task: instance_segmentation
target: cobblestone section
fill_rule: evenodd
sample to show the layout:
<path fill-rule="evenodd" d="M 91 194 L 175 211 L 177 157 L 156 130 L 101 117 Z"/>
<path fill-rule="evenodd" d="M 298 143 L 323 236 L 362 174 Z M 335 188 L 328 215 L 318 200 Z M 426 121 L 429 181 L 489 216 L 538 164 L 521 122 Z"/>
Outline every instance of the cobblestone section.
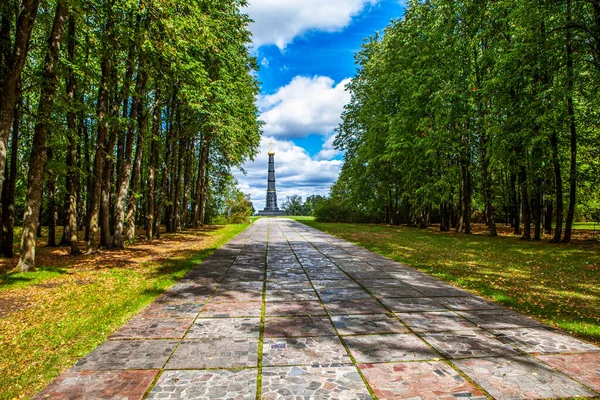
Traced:
<path fill-rule="evenodd" d="M 263 218 L 225 245 L 83 359 L 48 386 L 36 399 L 236 399 L 293 400 L 322 399 L 356 400 L 369 399 L 486 399 L 531 399 L 599 396 L 600 389 L 600 349 L 400 264 L 339 239 L 287 219 Z"/>

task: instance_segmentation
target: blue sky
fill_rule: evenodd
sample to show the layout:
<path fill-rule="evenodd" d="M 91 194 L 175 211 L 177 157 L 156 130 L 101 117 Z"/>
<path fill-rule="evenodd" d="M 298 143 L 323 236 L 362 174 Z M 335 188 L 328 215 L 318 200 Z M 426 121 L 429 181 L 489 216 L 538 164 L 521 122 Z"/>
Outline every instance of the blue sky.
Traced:
<path fill-rule="evenodd" d="M 359 50 L 364 39 L 385 27 L 391 20 L 402 17 L 403 7 L 400 0 L 249 0 L 248 13 L 255 22 L 249 27 L 253 34 L 254 52 L 261 66 L 258 76 L 261 83 L 261 94 L 257 100 L 262 119 L 265 123 L 260 155 L 243 167 L 246 174 L 235 172 L 243 191 L 250 194 L 256 209 L 264 208 L 266 191 L 268 142 L 275 142 L 278 201 L 280 206 L 287 196 L 318 194 L 327 195 L 330 186 L 337 177 L 342 164 L 341 156 L 332 146 L 334 129 L 340 121 L 340 114 L 351 96 L 343 88 L 355 74 L 354 54 Z"/>

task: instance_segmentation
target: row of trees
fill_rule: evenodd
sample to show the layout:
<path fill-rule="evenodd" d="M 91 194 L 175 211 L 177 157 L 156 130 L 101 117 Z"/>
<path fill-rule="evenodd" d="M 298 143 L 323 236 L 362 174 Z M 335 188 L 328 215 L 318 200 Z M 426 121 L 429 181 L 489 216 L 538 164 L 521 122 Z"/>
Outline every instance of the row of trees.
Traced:
<path fill-rule="evenodd" d="M 281 207 L 283 211 L 285 211 L 287 215 L 298 216 L 313 216 L 315 209 L 320 202 L 324 200 L 324 197 L 319 195 L 311 195 L 307 197 L 305 201 L 303 201 L 302 197 L 298 195 L 293 195 L 291 196 L 287 196 L 286 200 L 282 203 Z"/>
<path fill-rule="evenodd" d="M 342 174 L 332 188 L 329 212 L 351 219 L 426 226 L 433 220 L 439 221 L 442 229 L 470 233 L 472 217 L 487 223 L 491 235 L 496 235 L 496 222 L 505 221 L 526 239 L 540 239 L 544 232 L 553 233 L 553 241 L 570 242 L 572 225 L 576 217 L 598 218 L 600 207 L 600 95 L 600 1 L 596 0 L 413 0 L 408 3 L 404 19 L 391 22 L 382 35 L 369 38 L 357 56 L 359 71 L 348 87 L 353 97 L 345 111 L 335 143 L 338 149 L 346 151 Z"/>
<path fill-rule="evenodd" d="M 85 229 L 86 252 L 93 253 L 100 248 L 122 248 L 125 241 L 134 237 L 136 226 L 144 226 L 148 238 L 159 237 L 161 224 L 170 232 L 203 224 L 211 213 L 210 206 L 222 201 L 223 189 L 231 187 L 231 168 L 242 164 L 256 154 L 261 136 L 254 100 L 259 88 L 253 71 L 258 67 L 249 52 L 248 17 L 240 12 L 245 0 L 168 0 L 4 0 L 0 7 L 0 170 L 2 214 L 1 244 L 3 255 L 12 256 L 15 221 L 23 224 L 18 270 L 33 270 L 35 263 L 36 232 L 42 222 L 49 225 L 49 246 L 57 245 L 56 230 L 59 223 L 65 226 L 60 244 L 69 245 L 72 254 L 79 254 L 78 230 Z"/>

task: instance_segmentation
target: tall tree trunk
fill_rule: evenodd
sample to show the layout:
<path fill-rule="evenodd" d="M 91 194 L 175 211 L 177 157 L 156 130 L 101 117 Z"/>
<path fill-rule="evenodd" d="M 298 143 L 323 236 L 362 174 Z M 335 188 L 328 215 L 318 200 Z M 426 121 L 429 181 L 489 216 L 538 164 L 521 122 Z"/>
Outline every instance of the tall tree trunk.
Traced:
<path fill-rule="evenodd" d="M 47 246 L 52 247 L 57 247 L 56 238 L 57 215 L 56 196 L 56 182 L 55 184 L 56 177 L 52 168 L 47 168 L 47 179 L 48 201 L 48 237 Z M 51 163 L 53 160 L 53 150 L 50 146 L 47 150 L 47 160 Z"/>
<path fill-rule="evenodd" d="M 67 153 L 67 178 L 68 198 L 67 223 L 64 228 L 68 228 L 68 235 L 67 240 L 70 246 L 70 255 L 77 255 L 81 253 L 78 242 L 78 202 L 79 178 L 77 156 L 77 136 L 75 94 L 76 77 L 73 68 L 69 66 L 66 89 L 69 106 L 67 114 L 67 122 L 69 143 Z M 76 28 L 75 18 L 70 17 L 68 27 L 69 38 L 68 45 L 68 59 L 71 64 L 75 62 Z"/>
<path fill-rule="evenodd" d="M 493 197 L 492 178 L 489 169 L 489 159 L 487 152 L 488 139 L 485 133 L 481 138 L 481 154 L 482 176 L 485 206 L 486 212 L 486 218 L 488 226 L 489 234 L 494 237 L 497 236 L 497 230 L 495 220 L 495 214 L 493 204 Z"/>
<path fill-rule="evenodd" d="M 524 224 L 522 240 L 531 240 L 531 220 L 529 200 L 527 184 L 527 174 L 525 166 L 521 165 L 519 168 L 519 184 L 521 196 L 522 209 L 523 219 L 523 226 Z"/>
<path fill-rule="evenodd" d="M 551 235 L 552 234 L 552 230 L 553 208 L 553 200 L 549 199 L 547 194 L 545 194 L 545 207 L 544 207 L 546 211 L 545 213 L 544 224 L 544 229 L 547 235 Z"/>
<path fill-rule="evenodd" d="M 542 228 L 542 192 L 541 194 L 542 186 L 542 181 L 539 177 L 535 179 L 536 185 L 534 192 L 534 197 L 533 201 L 534 211 L 534 240 L 537 241 L 541 240 Z"/>
<path fill-rule="evenodd" d="M 182 220 L 184 225 L 190 226 L 190 216 L 188 210 L 188 204 L 190 180 L 191 180 L 192 168 L 185 168 L 184 181 L 183 191 L 182 208 Z M 193 159 L 194 140 L 188 140 L 188 145 L 186 151 L 186 157 L 185 165 L 192 165 L 194 160 Z"/>
<path fill-rule="evenodd" d="M 202 204 L 204 203 L 205 193 L 206 172 L 208 160 L 210 142 L 207 134 L 204 133 L 201 140 L 200 147 L 198 174 L 196 185 L 196 198 L 193 219 L 193 227 L 196 228 L 203 224 Z"/>
<path fill-rule="evenodd" d="M 127 213 L 125 220 L 125 235 L 128 240 L 132 240 L 135 236 L 137 208 L 137 196 L 139 188 L 141 169 L 141 165 L 143 157 L 144 143 L 148 122 L 148 117 L 147 113 L 144 109 L 144 104 L 141 99 L 145 92 L 145 87 L 147 79 L 147 76 L 144 70 L 142 73 L 142 85 L 140 93 L 140 101 L 135 105 L 138 109 L 137 115 L 138 121 L 138 138 L 136 148 L 136 152 L 130 186 L 130 190 Z"/>
<path fill-rule="evenodd" d="M 192 213 L 191 217 L 192 221 L 191 226 L 196 229 L 199 225 L 200 200 L 203 181 L 203 164 L 204 160 L 202 155 L 206 145 L 203 137 L 202 137 L 199 144 L 198 149 L 198 166 L 197 171 L 196 184 L 194 192 L 195 196 L 193 200 Z"/>
<path fill-rule="evenodd" d="M 167 126 L 165 141 L 166 145 L 165 157 L 163 164 L 161 182 L 161 187 L 160 194 L 158 198 L 158 203 L 156 207 L 155 224 L 154 232 L 156 238 L 160 238 L 160 230 L 162 221 L 162 217 L 164 209 L 165 201 L 167 197 L 167 191 L 169 176 L 169 169 L 173 152 L 174 143 L 173 142 L 173 132 L 172 125 L 170 122 Z M 167 108 L 167 118 L 169 119 L 172 113 L 172 107 Z"/>
<path fill-rule="evenodd" d="M 521 223 L 520 218 L 521 214 L 520 205 L 520 196 L 519 191 L 517 187 L 517 180 L 516 173 L 512 172 L 511 175 L 511 181 L 512 203 L 512 220 L 514 231 L 512 232 L 516 235 L 521 235 Z"/>
<path fill-rule="evenodd" d="M 567 73 L 567 85 L 568 89 L 567 100 L 567 110 L 569 122 L 570 140 L 570 161 L 569 184 L 569 203 L 566 220 L 564 236 L 562 242 L 567 243 L 571 242 L 572 227 L 575 212 L 576 200 L 577 176 L 577 135 L 575 115 L 573 100 L 574 80 L 573 47 L 570 26 L 566 31 Z M 567 0 L 567 23 L 569 26 L 571 22 L 572 6 L 572 0 Z"/>
<path fill-rule="evenodd" d="M 57 86 L 56 65 L 58 61 L 65 20 L 68 10 L 66 0 L 58 0 L 56 7 L 55 16 L 48 43 L 48 50 L 44 64 L 42 76 L 43 80 L 38 108 L 37 119 L 34 134 L 30 159 L 30 166 L 25 211 L 23 219 L 23 229 L 21 243 L 20 259 L 16 269 L 22 272 L 35 270 L 35 259 L 36 231 L 38 226 L 42 192 L 43 174 L 46 161 L 46 138 L 49 127 Z M 0 168 L 4 169 L 4 164 Z"/>
<path fill-rule="evenodd" d="M 152 114 L 152 129 L 151 152 L 148 174 L 147 207 L 146 234 L 146 238 L 150 239 L 154 237 L 155 196 L 155 174 L 158 155 L 158 138 L 160 137 L 161 111 L 159 106 L 160 96 L 160 92 L 158 88 L 155 91 L 155 102 Z"/>
<path fill-rule="evenodd" d="M 82 126 L 82 133 L 85 164 L 86 179 L 85 184 L 86 188 L 85 205 L 85 216 L 84 225 L 85 233 L 84 240 L 89 244 L 91 237 L 90 228 L 92 209 L 91 207 L 92 203 L 92 198 L 94 194 L 95 176 L 95 159 L 93 164 L 91 158 L 92 149 L 91 148 L 91 142 L 90 133 L 88 129 L 88 124 L 82 112 L 80 114 L 80 122 Z"/>
<path fill-rule="evenodd" d="M 181 138 L 179 146 L 179 155 L 177 165 L 177 170 L 175 178 L 174 192 L 173 199 L 173 217 L 172 222 L 173 224 L 172 231 L 175 232 L 180 231 L 181 213 L 180 207 L 181 203 L 181 192 L 183 169 L 183 161 L 185 157 L 186 147 L 186 138 Z M 181 131 L 179 128 L 179 132 Z"/>
<path fill-rule="evenodd" d="M 178 140 L 174 139 L 172 146 L 172 152 L 171 163 L 169 167 L 169 182 L 168 195 L 169 203 L 166 210 L 166 222 L 167 232 L 171 233 L 175 231 L 175 195 L 177 183 L 176 181 L 178 174 L 177 166 L 180 155 L 179 152 Z M 178 138 L 178 130 L 172 126 L 177 126 L 177 124 L 171 124 L 171 129 L 176 131 L 175 138 Z"/>
<path fill-rule="evenodd" d="M 125 144 L 124 161 L 119 175 L 115 206 L 115 233 L 113 239 L 113 245 L 117 248 L 123 248 L 123 233 L 125 222 L 125 206 L 131 181 L 133 148 L 136 129 L 136 123 L 147 78 L 147 74 L 143 71 L 144 67 L 144 63 L 141 57 L 138 63 L 138 72 L 134 95 L 129 116 L 129 126 Z M 137 131 L 138 139 L 138 148 L 136 151 L 136 159 L 139 151 L 139 141 L 142 134 L 138 123 Z"/>
<path fill-rule="evenodd" d="M 107 146 L 107 153 L 112 156 L 106 158 L 102 176 L 102 181 L 100 221 L 101 237 L 100 242 L 101 246 L 107 249 L 112 249 L 111 218 L 111 204 L 112 180 L 114 163 L 113 159 L 114 155 L 114 150 L 116 143 L 116 130 L 111 130 L 110 136 Z"/>
<path fill-rule="evenodd" d="M 457 232 L 467 234 L 471 234 L 471 223 L 472 201 L 472 179 L 470 167 L 470 159 L 468 155 L 464 155 L 461 161 L 461 193 L 460 214 L 459 221 L 457 225 Z"/>
<path fill-rule="evenodd" d="M 14 250 L 14 226 L 15 220 L 14 216 L 15 210 L 15 194 L 17 173 L 18 151 L 18 144 L 20 131 L 21 113 L 21 104 L 16 105 L 11 140 L 11 158 L 8 176 L 5 180 L 5 189 L 2 193 L 2 224 L 4 228 L 3 239 L 3 245 L 2 252 L 5 257 L 12 258 Z M 19 103 L 23 101 L 19 99 Z"/>
<path fill-rule="evenodd" d="M 202 192 L 200 206 L 200 210 L 199 219 L 200 225 L 203 226 L 206 222 L 206 208 L 208 197 L 208 190 L 210 181 L 209 180 L 209 176 L 208 167 L 205 172 L 204 185 L 203 183 Z"/>
<path fill-rule="evenodd" d="M 0 89 L 0 182 L 4 181 L 4 176 L 6 163 L 8 140 L 14 117 L 14 110 L 19 97 L 19 85 L 20 79 L 27 57 L 32 29 L 37 15 L 40 0 L 23 0 L 16 23 L 16 29 L 14 43 L 11 56 L 4 75 Z M 0 192 L 2 189 L 2 185 L 0 185 Z"/>
<path fill-rule="evenodd" d="M 101 76 L 96 113 L 97 117 L 98 132 L 93 172 L 94 180 L 89 196 L 90 200 L 90 206 L 88 228 L 89 239 L 87 247 L 87 253 L 93 253 L 97 252 L 100 242 L 99 222 L 103 181 L 104 166 L 107 158 L 106 138 L 108 133 L 108 121 L 109 85 L 110 78 L 112 74 L 113 66 L 111 51 L 112 45 L 114 22 L 111 9 L 106 26 L 105 30 L 108 34 L 110 43 L 105 43 L 105 48 L 103 52 L 101 64 Z"/>
<path fill-rule="evenodd" d="M 208 161 L 210 150 L 210 139 L 208 134 L 204 134 L 204 148 L 202 152 L 202 158 L 201 167 L 198 173 L 202 178 L 202 185 L 200 189 L 200 193 L 198 207 L 198 224 L 202 226 L 205 221 L 204 221 L 206 214 L 206 202 L 208 198 L 208 175 L 209 177 L 208 168 Z"/>

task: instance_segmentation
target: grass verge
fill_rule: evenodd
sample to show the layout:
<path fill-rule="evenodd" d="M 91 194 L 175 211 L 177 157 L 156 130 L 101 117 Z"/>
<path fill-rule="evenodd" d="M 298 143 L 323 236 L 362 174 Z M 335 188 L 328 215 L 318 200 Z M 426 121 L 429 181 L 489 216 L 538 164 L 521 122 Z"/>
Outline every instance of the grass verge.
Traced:
<path fill-rule="evenodd" d="M 415 228 L 362 224 L 321 223 L 309 220 L 301 220 L 304 224 L 344 239 L 466 289 L 593 342 L 600 343 L 600 246 L 596 243 L 572 245 L 553 244 L 546 242 L 524 242 L 513 236 L 490 237 L 483 234 L 469 235 L 459 235 L 455 233 L 443 233 Z"/>
<path fill-rule="evenodd" d="M 43 388 L 53 379 L 102 342 L 133 316 L 219 247 L 246 228 L 248 224 L 240 224 L 186 231 L 177 234 L 165 235 L 158 241 L 136 243 L 121 251 L 105 251 L 96 256 L 85 256 L 75 257 L 75 262 L 62 263 L 58 262 L 59 266 L 41 266 L 37 272 L 21 274 L 5 274 L 0 277 L 0 372 L 0 399 L 28 398 Z"/>

